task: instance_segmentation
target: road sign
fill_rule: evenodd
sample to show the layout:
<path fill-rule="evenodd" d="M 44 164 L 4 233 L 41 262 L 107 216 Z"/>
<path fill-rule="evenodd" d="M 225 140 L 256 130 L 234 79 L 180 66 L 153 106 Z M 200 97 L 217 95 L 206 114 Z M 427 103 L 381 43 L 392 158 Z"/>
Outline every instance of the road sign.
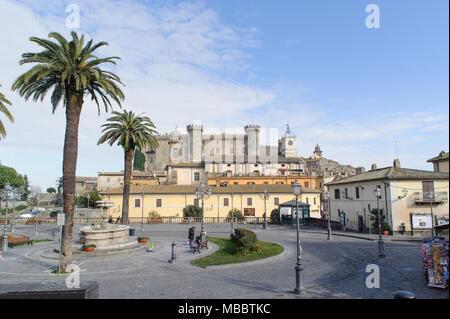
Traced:
<path fill-rule="evenodd" d="M 63 213 L 58 213 L 57 216 L 57 225 L 60 226 L 64 226 L 65 224 L 65 214 Z"/>

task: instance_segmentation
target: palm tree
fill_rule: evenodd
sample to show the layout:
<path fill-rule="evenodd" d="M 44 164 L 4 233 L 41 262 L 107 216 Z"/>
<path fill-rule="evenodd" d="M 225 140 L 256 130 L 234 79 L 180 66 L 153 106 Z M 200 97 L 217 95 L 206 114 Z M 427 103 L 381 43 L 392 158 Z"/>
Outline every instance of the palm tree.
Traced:
<path fill-rule="evenodd" d="M 15 122 L 14 121 L 13 117 L 5 105 L 6 104 L 12 105 L 10 101 L 9 102 L 1 92 L 0 95 L 0 113 L 3 113 L 11 122 Z M 6 131 L 4 126 L 1 120 L 0 121 L 0 140 L 6 137 Z M 1 84 L 0 86 L 1 88 Z"/>
<path fill-rule="evenodd" d="M 113 114 L 116 115 L 106 120 L 111 123 L 102 124 L 104 134 L 98 141 L 97 145 L 107 142 L 111 147 L 115 142 L 124 148 L 124 174 L 123 197 L 122 220 L 122 224 L 127 225 L 128 221 L 130 183 L 132 172 L 132 165 L 134 154 L 136 147 L 142 150 L 145 148 L 150 149 L 155 149 L 159 145 L 155 137 L 157 133 L 154 125 L 150 118 L 140 115 L 136 116 L 132 111 L 128 112 L 125 110 L 121 113 L 114 111 Z"/>
<path fill-rule="evenodd" d="M 12 86 L 12 90 L 18 90 L 20 95 L 27 100 L 32 97 L 34 101 L 43 101 L 47 93 L 52 90 L 51 101 L 53 114 L 62 100 L 66 116 L 66 125 L 63 158 L 63 202 L 65 217 L 65 224 L 63 228 L 62 247 L 62 266 L 60 270 L 65 271 L 72 261 L 72 235 L 75 199 L 76 169 L 78 150 L 78 138 L 79 122 L 85 95 L 90 97 L 95 102 L 100 113 L 100 102 L 104 105 L 106 113 L 112 107 L 110 99 L 114 100 L 120 107 L 125 96 L 117 84 L 122 84 L 118 76 L 111 72 L 100 69 L 100 65 L 106 63 L 115 64 L 117 57 L 99 58 L 94 55 L 94 51 L 108 43 L 102 42 L 93 45 L 93 39 L 84 44 L 84 35 L 79 38 L 76 32 L 71 32 L 72 39 L 69 43 L 60 33 L 49 33 L 50 40 L 31 37 L 30 41 L 35 42 L 45 50 L 37 53 L 24 53 L 19 64 L 37 63 L 32 68 L 18 78 Z M 57 41 L 49 41 L 53 38 Z"/>

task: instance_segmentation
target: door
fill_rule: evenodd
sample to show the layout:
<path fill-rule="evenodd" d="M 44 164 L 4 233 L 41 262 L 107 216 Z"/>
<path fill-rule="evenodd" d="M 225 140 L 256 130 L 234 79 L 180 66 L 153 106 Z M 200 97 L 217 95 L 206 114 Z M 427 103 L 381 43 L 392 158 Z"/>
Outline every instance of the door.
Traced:
<path fill-rule="evenodd" d="M 358 216 L 358 228 L 359 232 L 363 232 L 364 231 L 363 224 L 363 218 L 362 216 Z"/>

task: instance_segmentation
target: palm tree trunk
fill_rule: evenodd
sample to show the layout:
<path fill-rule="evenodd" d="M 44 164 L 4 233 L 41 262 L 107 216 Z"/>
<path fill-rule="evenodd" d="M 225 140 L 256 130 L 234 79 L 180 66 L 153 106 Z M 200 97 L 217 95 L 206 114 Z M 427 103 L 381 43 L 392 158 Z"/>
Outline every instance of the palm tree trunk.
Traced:
<path fill-rule="evenodd" d="M 62 239 L 62 264 L 61 271 L 65 272 L 68 265 L 72 264 L 72 245 L 74 218 L 75 199 L 76 177 L 76 170 L 78 150 L 78 133 L 80 116 L 83 102 L 83 98 L 69 93 L 67 97 L 66 114 L 66 126 L 63 161 L 63 209 L 65 216 L 65 225 L 63 226 Z"/>
<path fill-rule="evenodd" d="M 129 149 L 131 150 L 125 151 L 124 162 L 125 167 L 124 174 L 124 182 L 123 197 L 122 220 L 122 224 L 127 225 L 129 224 L 128 218 L 129 214 L 129 202 L 130 188 L 130 184 L 132 172 L 132 166 L 134 154 L 134 149 Z"/>

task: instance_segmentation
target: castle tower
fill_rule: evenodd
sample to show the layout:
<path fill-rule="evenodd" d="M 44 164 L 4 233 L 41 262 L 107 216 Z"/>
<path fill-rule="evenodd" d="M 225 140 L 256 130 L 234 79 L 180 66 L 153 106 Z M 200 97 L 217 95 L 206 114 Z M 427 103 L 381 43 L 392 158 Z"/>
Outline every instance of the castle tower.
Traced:
<path fill-rule="evenodd" d="M 187 125 L 187 131 L 188 133 L 190 161 L 194 163 L 200 163 L 202 160 L 202 140 L 203 126 L 198 124 Z"/>
<path fill-rule="evenodd" d="M 244 127 L 246 135 L 246 144 L 245 142 L 247 157 L 248 155 L 248 162 L 253 163 L 257 161 L 259 146 L 259 142 L 260 126 L 256 125 L 248 125 Z"/>

